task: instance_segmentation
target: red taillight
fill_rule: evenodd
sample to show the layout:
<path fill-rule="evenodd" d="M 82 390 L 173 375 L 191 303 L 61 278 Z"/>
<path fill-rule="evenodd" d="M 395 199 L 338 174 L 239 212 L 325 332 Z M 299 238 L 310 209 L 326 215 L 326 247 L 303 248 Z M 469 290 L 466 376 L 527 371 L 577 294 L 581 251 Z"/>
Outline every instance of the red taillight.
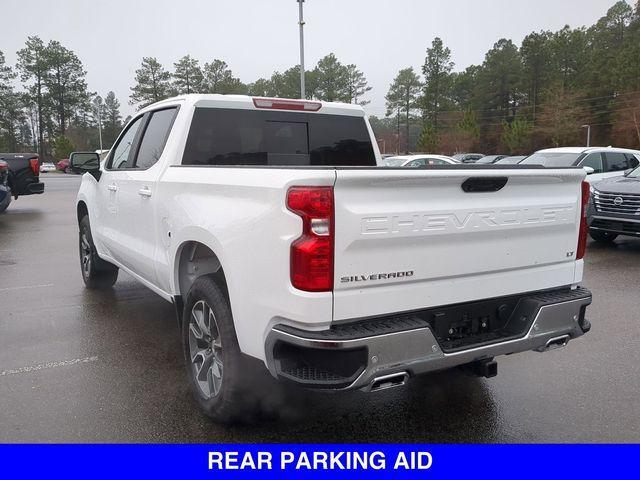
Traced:
<path fill-rule="evenodd" d="M 39 176 L 39 161 L 37 158 L 33 158 L 29 160 L 30 167 L 33 172 L 35 176 Z"/>
<path fill-rule="evenodd" d="M 4 172 L 8 171 L 8 166 L 7 162 L 0 160 L 0 172 Z"/>
<path fill-rule="evenodd" d="M 580 224 L 578 241 L 576 259 L 582 259 L 585 255 L 587 240 L 588 228 L 586 216 L 586 210 L 590 195 L 590 184 L 586 181 L 582 181 L 581 190 L 581 207 Z"/>
<path fill-rule="evenodd" d="M 253 98 L 253 103 L 256 108 L 268 109 L 289 110 L 317 111 L 321 108 L 322 104 L 318 102 L 299 100 L 295 100 L 272 98 Z"/>
<path fill-rule="evenodd" d="M 291 244 L 290 267 L 290 276 L 292 285 L 297 289 L 314 292 L 327 291 L 333 290 L 334 238 L 334 212 L 333 187 L 308 187 L 291 187 L 287 194 L 287 208 L 302 218 L 302 234 Z"/>

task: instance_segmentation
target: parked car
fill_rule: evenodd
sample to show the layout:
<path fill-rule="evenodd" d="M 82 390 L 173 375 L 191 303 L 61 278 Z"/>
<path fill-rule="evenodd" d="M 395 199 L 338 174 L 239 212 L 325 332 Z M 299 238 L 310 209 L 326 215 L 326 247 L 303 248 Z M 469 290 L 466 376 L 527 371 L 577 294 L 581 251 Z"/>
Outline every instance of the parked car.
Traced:
<path fill-rule="evenodd" d="M 591 185 L 591 198 L 587 212 L 587 218 L 590 236 L 595 240 L 601 242 L 612 242 L 617 236 L 622 235 L 640 237 L 640 166 L 628 171 L 624 175 L 606 179 Z"/>
<path fill-rule="evenodd" d="M 527 158 L 524 156 L 508 156 L 503 158 L 496 161 L 495 163 L 498 164 L 517 164 L 521 162 L 524 158 Z"/>
<path fill-rule="evenodd" d="M 435 165 L 442 165 L 459 164 L 460 162 L 452 158 L 443 155 L 427 154 L 417 154 L 413 155 L 406 155 L 389 157 L 382 159 L 381 166 L 408 167 L 419 167 Z"/>
<path fill-rule="evenodd" d="M 11 201 L 11 192 L 10 188 L 8 184 L 9 171 L 9 167 L 7 162 L 3 160 L 0 160 L 0 213 L 3 213 L 8 207 Z"/>
<path fill-rule="evenodd" d="M 504 169 L 499 177 L 484 175 L 483 167 L 391 170 L 377 167 L 381 160 L 364 111 L 360 105 L 301 100 L 254 98 L 236 95 L 184 95 L 145 107 L 127 124 L 102 165 L 95 151 L 71 154 L 71 168 L 84 173 L 76 202 L 81 273 L 87 288 L 112 288 L 121 269 L 176 306 L 189 382 L 198 405 L 210 416 L 223 422 L 246 417 L 265 395 L 255 378 L 268 371 L 275 378 L 304 387 L 329 390 L 362 389 L 369 392 L 403 385 L 411 376 L 466 364 L 482 377 L 497 374 L 496 356 L 533 350 L 544 351 L 563 346 L 590 330 L 584 313 L 592 294 L 580 287 L 587 232 L 584 210 L 589 192 L 583 169 Z"/>
<path fill-rule="evenodd" d="M 40 166 L 40 171 L 41 173 L 48 172 L 56 171 L 56 166 L 51 162 L 43 162 Z"/>
<path fill-rule="evenodd" d="M 457 153 L 459 154 L 454 154 L 452 157 L 457 160 L 463 163 L 474 163 L 481 158 L 485 156 L 484 154 L 474 153 Z"/>
<path fill-rule="evenodd" d="M 56 168 L 57 170 L 62 171 L 66 173 L 71 173 L 70 164 L 70 163 L 69 159 L 63 159 L 58 162 L 57 161 Z"/>
<path fill-rule="evenodd" d="M 623 175 L 625 170 L 636 167 L 640 162 L 640 151 L 634 150 L 610 147 L 563 147 L 540 150 L 525 158 L 520 164 L 529 165 L 538 164 L 547 167 L 555 167 L 578 166 L 584 167 L 588 174 L 587 180 L 591 183 L 610 177 Z"/>
<path fill-rule="evenodd" d="M 474 162 L 476 164 L 492 164 L 506 157 L 506 155 L 489 155 L 481 158 Z"/>
<path fill-rule="evenodd" d="M 44 193 L 45 184 L 39 180 L 40 166 L 38 155 L 34 153 L 0 153 L 0 160 L 4 161 L 8 167 L 8 186 L 14 199 L 16 199 L 20 196 Z"/>

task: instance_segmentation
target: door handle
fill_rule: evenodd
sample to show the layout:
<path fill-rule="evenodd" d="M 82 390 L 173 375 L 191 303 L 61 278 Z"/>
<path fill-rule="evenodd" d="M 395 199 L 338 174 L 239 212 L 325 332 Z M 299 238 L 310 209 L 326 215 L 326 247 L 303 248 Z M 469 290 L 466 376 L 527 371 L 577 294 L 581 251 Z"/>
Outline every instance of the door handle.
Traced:
<path fill-rule="evenodd" d="M 148 187 L 144 187 L 137 191 L 140 196 L 147 197 L 151 197 L 152 193 L 150 189 Z"/>
<path fill-rule="evenodd" d="M 107 189 L 110 191 L 115 192 L 119 189 L 118 188 L 116 184 L 111 184 L 107 186 Z"/>

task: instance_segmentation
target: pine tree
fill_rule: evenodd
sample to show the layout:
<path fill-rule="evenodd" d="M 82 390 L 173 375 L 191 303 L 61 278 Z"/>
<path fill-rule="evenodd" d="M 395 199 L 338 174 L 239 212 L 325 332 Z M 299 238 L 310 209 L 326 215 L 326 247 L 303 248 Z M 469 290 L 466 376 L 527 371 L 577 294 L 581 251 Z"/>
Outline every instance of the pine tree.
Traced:
<path fill-rule="evenodd" d="M 45 83 L 45 78 L 48 73 L 48 68 L 45 50 L 45 45 L 38 36 L 28 37 L 25 47 L 17 52 L 18 62 L 17 66 L 20 73 L 20 79 L 24 82 L 28 82 L 26 86 L 28 100 L 34 104 L 36 112 L 35 118 L 38 141 L 38 152 L 41 158 L 45 156 L 44 133 L 46 127 L 44 119 L 44 113 L 46 108 L 45 101 L 47 94 Z"/>
<path fill-rule="evenodd" d="M 154 57 L 144 57 L 142 61 L 141 68 L 137 69 L 135 79 L 136 85 L 131 88 L 130 104 L 138 104 L 141 109 L 148 105 L 166 98 L 170 96 L 171 89 L 170 82 L 170 73 L 164 69 L 160 63 Z"/>
<path fill-rule="evenodd" d="M 371 101 L 361 99 L 363 95 L 370 91 L 372 87 L 368 85 L 366 78 L 362 72 L 353 64 L 349 64 L 346 68 L 347 70 L 347 89 L 350 103 L 358 104 L 363 106 L 368 104 Z"/>
<path fill-rule="evenodd" d="M 109 146 L 112 145 L 123 126 L 120 110 L 120 104 L 113 91 L 110 91 L 105 98 L 104 107 L 105 105 L 105 114 L 103 120 L 103 141 L 105 146 Z"/>
<path fill-rule="evenodd" d="M 174 64 L 174 69 L 172 86 L 176 94 L 202 93 L 204 77 L 201 69 L 198 60 L 186 55 Z"/>
<path fill-rule="evenodd" d="M 400 114 L 404 113 L 406 124 L 406 151 L 408 154 L 409 148 L 409 138 L 410 120 L 412 113 L 418 106 L 418 97 L 422 87 L 419 77 L 414 71 L 412 67 L 400 70 L 390 87 L 386 97 L 387 116 L 391 115 L 395 110 L 397 116 L 398 128 L 398 151 L 400 148 L 400 139 L 399 135 L 400 123 Z"/>
<path fill-rule="evenodd" d="M 437 37 L 433 40 L 431 48 L 427 48 L 427 54 L 422 69 L 425 80 L 423 88 L 423 95 L 421 101 L 424 121 L 431 123 L 436 130 L 438 129 L 438 121 L 439 113 L 447 106 L 452 82 L 451 74 L 454 64 L 450 59 L 451 54 L 450 49 L 444 46 L 442 40 Z"/>
<path fill-rule="evenodd" d="M 348 69 L 338 61 L 334 54 L 330 53 L 318 62 L 313 72 L 316 84 L 315 95 L 318 99 L 333 102 L 331 101 L 349 102 L 350 98 L 348 72 Z"/>
<path fill-rule="evenodd" d="M 73 52 L 56 41 L 52 39 L 44 50 L 47 67 L 47 72 L 44 77 L 44 82 L 49 93 L 49 97 L 54 115 L 58 134 L 64 136 L 70 117 L 88 104 L 89 97 L 85 78 L 86 73 L 80 60 Z"/>

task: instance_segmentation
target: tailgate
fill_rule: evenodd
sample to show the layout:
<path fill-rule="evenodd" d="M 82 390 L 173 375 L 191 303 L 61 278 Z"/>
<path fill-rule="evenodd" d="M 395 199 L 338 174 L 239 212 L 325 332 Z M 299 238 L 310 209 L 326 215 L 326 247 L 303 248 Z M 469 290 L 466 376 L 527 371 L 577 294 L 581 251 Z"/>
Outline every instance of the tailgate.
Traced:
<path fill-rule="evenodd" d="M 580 215 L 581 180 L 586 176 L 581 169 L 486 169 L 474 167 L 466 169 L 426 169 L 422 170 L 366 169 L 337 170 L 335 189 L 335 249 L 334 320 L 351 319 L 470 301 L 572 284 L 576 281 L 576 252 Z"/>

